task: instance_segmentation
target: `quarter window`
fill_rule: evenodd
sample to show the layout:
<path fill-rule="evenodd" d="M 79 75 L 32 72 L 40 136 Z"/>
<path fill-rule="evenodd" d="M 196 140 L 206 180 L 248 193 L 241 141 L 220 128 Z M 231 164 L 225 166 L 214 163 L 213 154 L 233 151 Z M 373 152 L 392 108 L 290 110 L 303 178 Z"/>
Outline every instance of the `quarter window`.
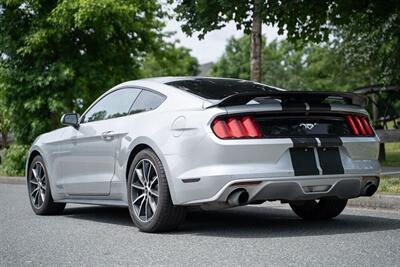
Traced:
<path fill-rule="evenodd" d="M 123 116 L 128 115 L 128 111 L 139 94 L 141 90 L 139 89 L 128 88 L 124 89 L 120 89 L 109 94 L 104 97 L 97 102 L 85 115 L 82 122 L 89 122 L 109 119 Z"/>
<path fill-rule="evenodd" d="M 142 90 L 142 91 L 137 98 L 132 107 L 129 113 L 129 114 L 133 114 L 151 110 L 155 109 L 161 105 L 165 99 L 166 97 L 156 93 L 151 92 L 146 90 Z"/>

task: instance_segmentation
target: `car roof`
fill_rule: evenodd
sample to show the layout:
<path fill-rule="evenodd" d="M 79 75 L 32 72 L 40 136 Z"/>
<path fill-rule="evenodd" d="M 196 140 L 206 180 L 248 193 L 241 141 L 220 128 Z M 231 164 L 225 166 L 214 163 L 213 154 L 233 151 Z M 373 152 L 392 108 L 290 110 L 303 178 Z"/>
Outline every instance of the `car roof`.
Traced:
<path fill-rule="evenodd" d="M 128 86 L 132 86 L 144 88 L 156 91 L 169 97 L 170 96 L 176 97 L 178 95 L 183 95 L 188 96 L 192 98 L 199 99 L 203 101 L 215 102 L 218 99 L 207 98 L 209 97 L 203 97 L 197 94 L 192 93 L 178 88 L 172 85 L 170 83 L 185 81 L 205 80 L 206 81 L 214 81 L 218 80 L 223 81 L 227 81 L 248 82 L 262 85 L 268 87 L 268 88 L 282 91 L 283 89 L 276 87 L 263 84 L 248 80 L 231 78 L 210 77 L 196 76 L 166 76 L 164 77 L 156 77 L 127 81 L 116 86 L 108 91 L 104 95 L 118 89 Z"/>
<path fill-rule="evenodd" d="M 181 81 L 200 80 L 198 79 L 205 80 L 211 80 L 209 81 L 215 80 L 219 80 L 236 81 L 240 82 L 241 81 L 246 82 L 250 82 L 263 85 L 273 89 L 280 90 L 285 90 L 285 89 L 274 86 L 269 85 L 249 80 L 233 78 L 216 77 L 200 76 L 166 76 L 162 77 L 159 77 L 147 78 L 136 80 L 139 81 L 147 81 L 159 83 L 164 84 L 166 84 L 177 81 Z"/>
<path fill-rule="evenodd" d="M 215 80 L 234 80 L 241 81 L 241 79 L 227 78 L 216 77 L 190 76 L 167 76 L 163 77 L 157 77 L 141 79 L 139 80 L 144 81 L 148 81 L 160 83 L 164 84 L 177 81 L 194 80 L 198 79 Z"/>

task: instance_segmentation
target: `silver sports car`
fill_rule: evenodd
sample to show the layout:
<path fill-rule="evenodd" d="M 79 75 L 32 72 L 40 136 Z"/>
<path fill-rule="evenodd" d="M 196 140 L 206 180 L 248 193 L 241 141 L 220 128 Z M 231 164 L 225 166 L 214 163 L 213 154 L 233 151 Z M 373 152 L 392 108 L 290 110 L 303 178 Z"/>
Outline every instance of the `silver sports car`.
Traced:
<path fill-rule="evenodd" d="M 30 203 L 36 215 L 61 213 L 67 203 L 75 203 L 128 206 L 134 224 L 142 231 L 153 232 L 172 230 L 182 222 L 188 207 L 198 206 L 205 209 L 217 209 L 277 200 L 289 204 L 296 214 L 305 219 L 329 219 L 341 214 L 349 198 L 374 195 L 379 183 L 380 166 L 378 160 L 379 140 L 369 122 L 368 114 L 364 108 L 365 99 L 349 93 L 287 91 L 274 87 L 245 80 L 214 78 L 186 77 L 164 77 L 125 82 L 118 85 L 101 96 L 81 116 L 73 113 L 63 115 L 61 122 L 67 126 L 39 136 L 30 149 L 26 166 L 26 172 Z"/>

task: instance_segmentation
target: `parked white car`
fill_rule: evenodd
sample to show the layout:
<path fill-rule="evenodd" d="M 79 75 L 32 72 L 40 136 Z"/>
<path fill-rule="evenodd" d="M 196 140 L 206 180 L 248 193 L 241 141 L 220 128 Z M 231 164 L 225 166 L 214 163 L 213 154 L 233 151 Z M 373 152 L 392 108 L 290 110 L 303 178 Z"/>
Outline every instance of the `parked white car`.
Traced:
<path fill-rule="evenodd" d="M 380 166 L 378 160 L 379 140 L 369 122 L 368 114 L 362 107 L 364 99 L 348 93 L 312 92 L 288 91 L 249 81 L 232 79 L 187 77 L 165 77 L 125 82 L 108 91 L 92 104 L 82 116 L 75 114 L 65 114 L 61 121 L 66 127 L 41 135 L 34 142 L 29 152 L 26 172 L 30 203 L 35 213 L 41 215 L 62 212 L 66 203 L 77 203 L 128 206 L 133 221 L 140 230 L 150 232 L 173 230 L 184 220 L 186 207 L 221 208 L 279 200 L 290 205 L 295 213 L 305 219 L 330 219 L 340 214 L 346 206 L 347 199 L 373 195 L 379 184 Z"/>

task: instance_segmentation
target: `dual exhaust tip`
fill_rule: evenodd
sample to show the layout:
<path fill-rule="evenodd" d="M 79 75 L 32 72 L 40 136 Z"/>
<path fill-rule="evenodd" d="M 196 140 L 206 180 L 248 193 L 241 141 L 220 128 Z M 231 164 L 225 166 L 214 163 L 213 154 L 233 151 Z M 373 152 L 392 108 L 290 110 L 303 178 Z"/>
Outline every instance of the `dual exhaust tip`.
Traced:
<path fill-rule="evenodd" d="M 374 195 L 377 190 L 379 185 L 380 179 L 378 176 L 365 176 L 363 177 L 362 178 L 362 182 L 360 195 L 363 196 L 370 196 Z M 232 207 L 236 206 L 240 206 L 248 204 L 249 199 L 249 195 L 248 191 L 242 188 L 239 188 L 230 193 L 227 199 L 227 204 Z"/>

